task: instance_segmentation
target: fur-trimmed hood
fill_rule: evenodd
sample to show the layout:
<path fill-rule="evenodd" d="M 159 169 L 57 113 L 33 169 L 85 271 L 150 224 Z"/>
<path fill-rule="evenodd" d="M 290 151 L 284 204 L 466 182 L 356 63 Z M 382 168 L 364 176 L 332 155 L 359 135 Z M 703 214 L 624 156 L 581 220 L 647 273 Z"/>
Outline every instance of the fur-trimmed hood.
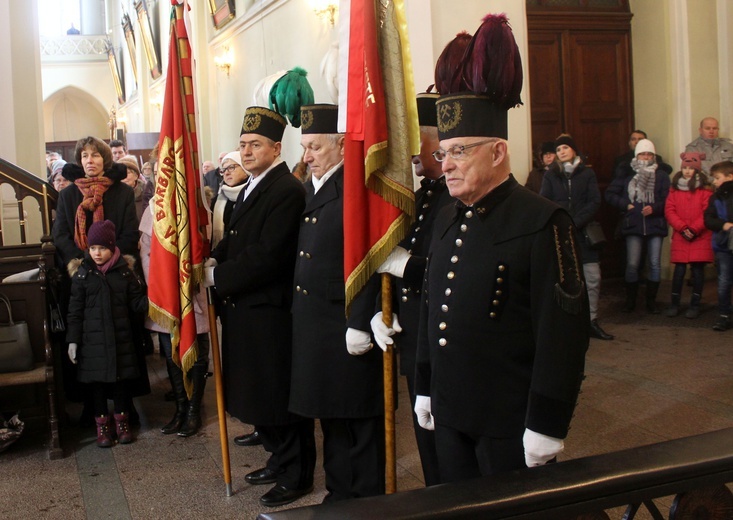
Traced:
<path fill-rule="evenodd" d="M 85 177 L 84 169 L 79 165 L 68 163 L 62 168 L 62 176 L 73 183 L 77 179 Z M 111 179 L 115 182 L 121 182 L 127 175 L 127 169 L 123 164 L 113 163 L 109 169 L 105 171 L 103 175 Z"/>
<path fill-rule="evenodd" d="M 67 269 L 70 277 L 74 276 L 85 263 L 83 267 L 87 272 L 95 265 L 89 256 L 87 252 L 84 258 L 79 258 L 71 260 L 67 265 Z M 112 269 L 118 268 L 121 264 L 126 263 L 129 269 L 134 272 L 134 268 L 136 261 L 135 257 L 131 255 L 126 254 L 121 256 L 118 261 Z"/>

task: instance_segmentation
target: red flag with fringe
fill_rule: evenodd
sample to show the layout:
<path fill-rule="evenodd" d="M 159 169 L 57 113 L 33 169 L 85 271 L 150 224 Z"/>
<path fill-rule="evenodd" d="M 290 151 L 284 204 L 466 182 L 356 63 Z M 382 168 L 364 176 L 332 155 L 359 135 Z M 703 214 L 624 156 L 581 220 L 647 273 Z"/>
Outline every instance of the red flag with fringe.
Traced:
<path fill-rule="evenodd" d="M 184 19 L 184 7 L 172 0 L 169 58 L 159 146 L 158 169 L 155 185 L 152 240 L 148 290 L 151 318 L 171 333 L 173 359 L 186 373 L 195 362 L 198 354 L 193 298 L 202 277 L 204 257 L 209 253 L 205 230 L 208 218 L 202 199 L 197 145 L 193 83 L 193 60 Z M 190 381 L 186 376 L 186 390 L 191 393 Z"/>
<path fill-rule="evenodd" d="M 344 269 L 347 308 L 363 286 L 407 232 L 414 209 L 412 182 L 411 155 L 419 153 L 416 107 L 411 113 L 408 105 L 415 104 L 414 95 L 407 101 L 406 92 L 413 91 L 411 72 L 407 78 L 403 61 L 389 62 L 397 54 L 403 59 L 401 43 L 397 34 L 396 52 L 385 52 L 390 58 L 379 57 L 380 40 L 383 48 L 389 46 L 391 36 L 398 33 L 391 19 L 393 12 L 381 12 L 379 30 L 376 9 L 379 2 L 374 0 L 341 1 L 341 15 L 349 20 L 348 26 L 342 27 L 340 49 L 348 49 L 348 57 L 341 59 L 342 92 L 346 98 L 344 175 Z M 410 127 L 410 118 L 414 118 L 414 125 Z"/>

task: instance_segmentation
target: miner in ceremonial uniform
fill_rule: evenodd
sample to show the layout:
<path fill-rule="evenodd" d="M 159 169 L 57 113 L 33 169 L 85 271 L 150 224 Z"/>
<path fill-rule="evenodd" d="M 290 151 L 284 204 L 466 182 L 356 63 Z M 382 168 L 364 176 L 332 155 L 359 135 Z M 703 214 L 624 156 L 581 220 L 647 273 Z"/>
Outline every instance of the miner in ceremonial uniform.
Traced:
<path fill-rule="evenodd" d="M 387 272 L 397 277 L 395 311 L 392 330 L 384 325 L 381 311 L 377 313 L 371 323 L 375 338 L 383 349 L 394 341 L 391 337 L 397 329 L 401 332 L 395 337 L 400 359 L 400 373 L 406 376 L 412 407 L 415 403 L 414 383 L 415 367 L 422 284 L 426 265 L 428 248 L 437 213 L 443 207 L 454 203 L 447 189 L 440 164 L 431 153 L 439 148 L 435 102 L 439 94 L 425 93 L 417 95 L 417 103 L 421 140 L 420 155 L 413 157 L 416 176 L 421 177 L 420 188 L 415 192 L 416 218 L 408 235 L 390 255 L 377 272 Z M 426 486 L 440 483 L 433 431 L 419 427 L 416 416 L 413 415 L 415 434 Z"/>
<path fill-rule="evenodd" d="M 244 116 L 239 145 L 243 167 L 251 174 L 251 180 L 238 196 L 223 237 L 206 263 L 205 285 L 214 285 L 222 303 L 222 360 L 227 412 L 243 422 L 255 425 L 265 449 L 272 454 L 266 466 L 244 476 L 251 485 L 276 484 L 259 501 L 266 506 L 280 506 L 291 502 L 312 491 L 316 452 L 312 419 L 305 419 L 288 412 L 292 345 L 292 321 L 291 314 L 293 271 L 295 260 L 300 216 L 305 206 L 305 190 L 281 158 L 281 141 L 287 121 L 279 114 L 264 107 L 249 107 Z"/>
<path fill-rule="evenodd" d="M 416 414 L 421 427 L 434 429 L 441 481 L 450 482 L 546 463 L 561 452 L 580 389 L 589 334 L 587 298 L 573 220 L 564 209 L 520 186 L 511 173 L 507 137 L 507 110 L 520 102 L 521 66 L 518 54 L 485 65 L 520 75 L 483 74 L 484 82 L 465 73 L 467 92 L 443 94 L 437 102 L 437 124 L 441 147 L 433 155 L 441 163 L 448 189 L 458 203 L 441 211 L 433 230 L 424 285 L 416 367 Z M 488 26 L 514 41 L 505 17 L 489 15 L 477 35 Z M 497 40 L 482 35 L 478 40 L 493 43 Z M 510 88 L 491 83 L 495 77 Z M 472 45 L 474 55 L 484 51 Z M 480 62 L 474 70 L 483 70 Z"/>
<path fill-rule="evenodd" d="M 353 302 L 349 319 L 345 316 L 343 198 L 343 166 L 344 136 L 337 133 L 338 106 L 318 104 L 301 107 L 303 160 L 313 175 L 306 185 L 306 206 L 301 218 L 294 281 L 293 326 L 293 357 L 290 411 L 301 416 L 320 419 L 323 436 L 323 461 L 327 491 L 326 502 L 384 494 L 384 430 L 381 350 L 372 348 L 369 325 L 378 288 L 371 282 Z"/>

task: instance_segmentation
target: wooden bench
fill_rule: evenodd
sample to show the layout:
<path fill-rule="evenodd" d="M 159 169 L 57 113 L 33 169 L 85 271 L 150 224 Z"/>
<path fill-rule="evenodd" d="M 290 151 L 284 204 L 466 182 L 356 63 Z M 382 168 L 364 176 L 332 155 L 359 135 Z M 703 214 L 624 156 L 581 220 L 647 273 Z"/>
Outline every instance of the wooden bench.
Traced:
<path fill-rule="evenodd" d="M 15 200 L 11 206 L 7 205 L 7 189 L 2 197 L 6 209 L 13 209 L 8 213 L 17 215 L 9 220 L 7 211 L 0 214 L 0 279 L 35 268 L 39 269 L 38 279 L 11 283 L 0 283 L 0 291 L 10 299 L 14 321 L 27 321 L 35 366 L 31 371 L 0 374 L 0 411 L 9 412 L 19 411 L 21 420 L 26 421 L 26 434 L 33 429 L 28 426 L 47 423 L 49 432 L 48 443 L 48 455 L 52 460 L 63 456 L 59 434 L 59 414 L 61 398 L 61 368 L 60 353 L 52 341 L 49 323 L 49 300 L 51 287 L 57 278 L 54 268 L 55 249 L 50 238 L 52 218 L 58 195 L 44 179 L 30 173 L 0 157 L 0 189 L 10 185 Z M 0 306 L 0 320 L 7 323 L 7 312 L 4 306 Z"/>
<path fill-rule="evenodd" d="M 57 386 L 54 354 L 50 337 L 47 296 L 47 261 L 53 261 L 53 251 L 48 251 L 44 253 L 15 258 L 16 262 L 8 262 L 8 257 L 0 258 L 0 272 L 10 265 L 27 265 L 34 261 L 39 270 L 38 280 L 7 283 L 0 283 L 0 293 L 4 294 L 10 301 L 14 320 L 27 322 L 34 360 L 34 368 L 29 371 L 0 374 L 0 389 L 10 389 L 0 391 L 0 410 L 21 410 L 20 419 L 24 421 L 26 417 L 47 417 L 49 430 L 48 453 L 50 459 L 62 458 L 63 454 L 60 444 Z M 8 318 L 5 306 L 0 306 L 0 322 L 7 323 Z M 11 387 L 22 387 L 12 392 Z M 29 390 L 29 384 L 36 387 Z"/>

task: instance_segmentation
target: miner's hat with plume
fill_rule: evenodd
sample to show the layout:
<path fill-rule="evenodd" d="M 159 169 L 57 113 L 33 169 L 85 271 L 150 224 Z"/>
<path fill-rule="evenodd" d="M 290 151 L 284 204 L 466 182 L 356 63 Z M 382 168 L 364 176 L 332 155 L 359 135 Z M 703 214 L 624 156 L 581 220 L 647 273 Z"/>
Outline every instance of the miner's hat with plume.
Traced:
<path fill-rule="evenodd" d="M 471 39 L 448 87 L 448 91 L 440 91 L 441 96 L 436 103 L 438 133 L 441 140 L 450 138 L 474 136 L 507 138 L 507 113 L 509 109 L 522 104 L 520 96 L 523 80 L 521 59 L 517 45 L 505 14 L 489 14 L 483 20 L 482 24 Z"/>

